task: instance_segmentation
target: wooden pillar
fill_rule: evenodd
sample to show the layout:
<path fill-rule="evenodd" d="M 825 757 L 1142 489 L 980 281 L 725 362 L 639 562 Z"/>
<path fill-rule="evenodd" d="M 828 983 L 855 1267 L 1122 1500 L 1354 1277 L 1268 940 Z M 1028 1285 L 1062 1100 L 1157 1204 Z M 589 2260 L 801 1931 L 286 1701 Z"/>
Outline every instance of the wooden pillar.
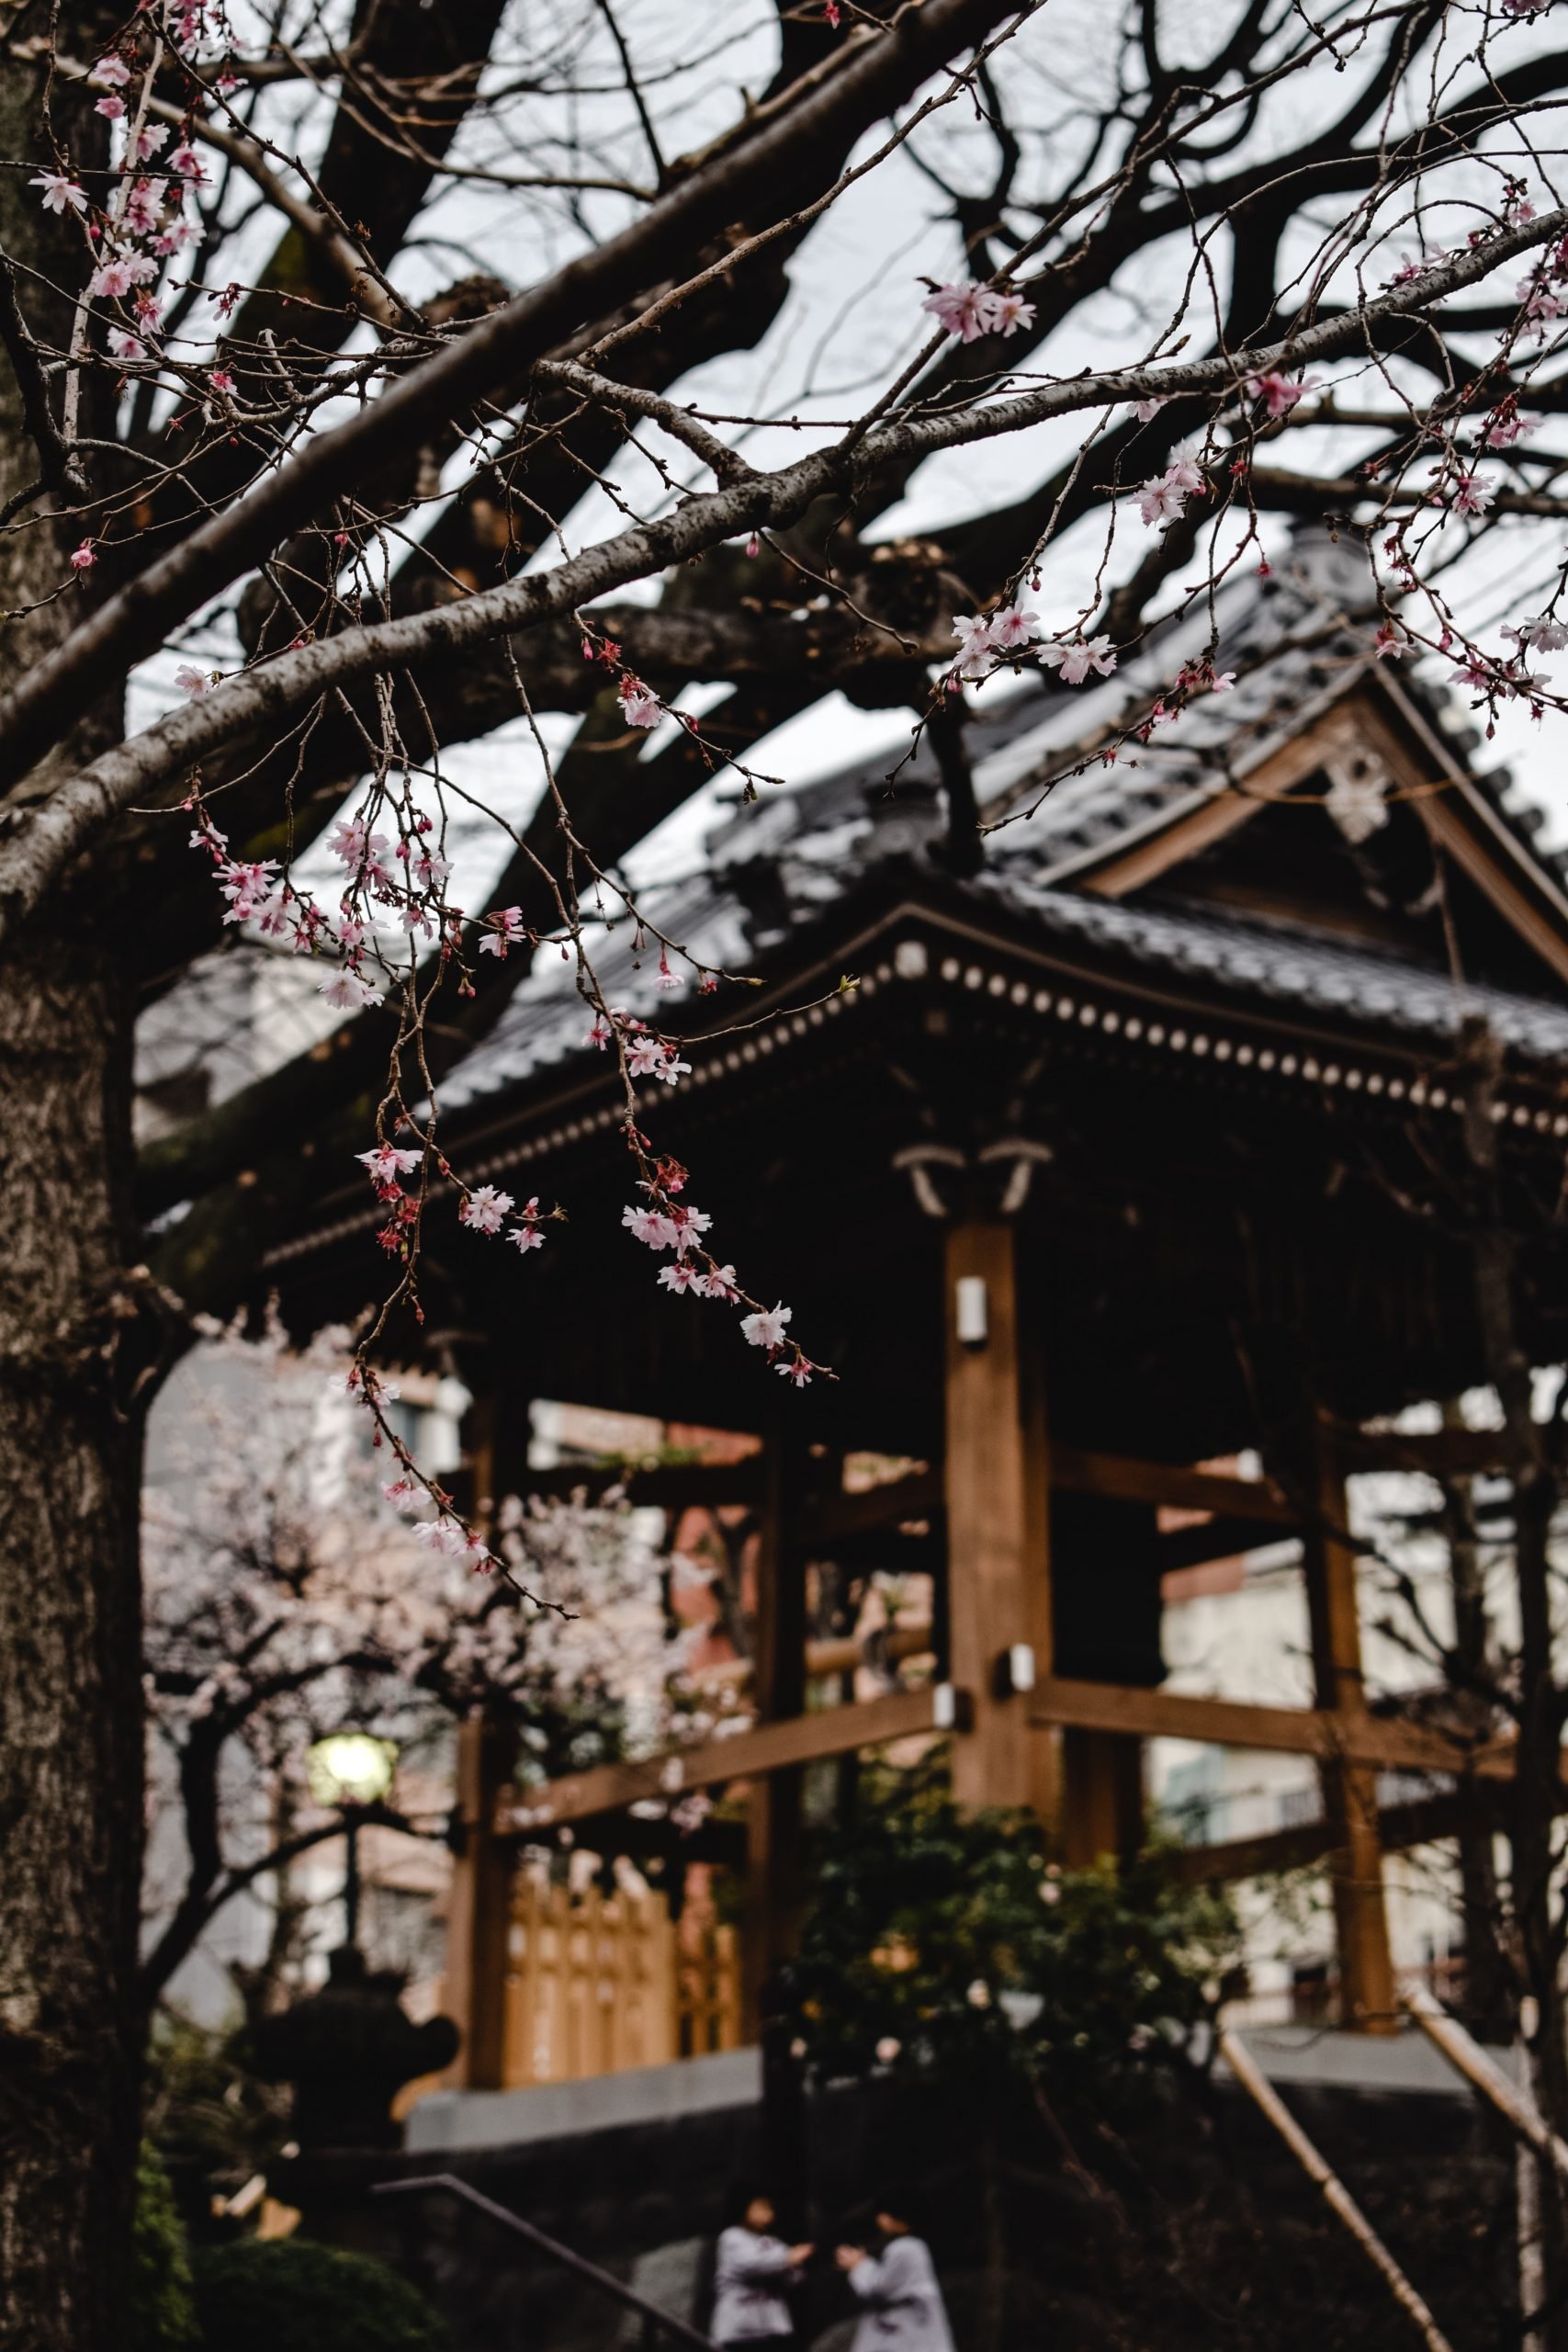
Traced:
<path fill-rule="evenodd" d="M 1037 1679 L 1055 1672 L 1055 1637 L 1052 1566 L 1049 1432 L 1043 1348 L 1033 1334 L 1022 1334 L 1020 1346 L 1021 1412 L 1024 1453 L 1025 1566 L 1028 1600 L 1029 1639 L 1033 1652 Z M 1060 1727 L 1035 1725 L 1031 1728 L 1029 1753 L 1029 1801 L 1051 1834 L 1061 1836 L 1064 1784 L 1063 1736 Z"/>
<path fill-rule="evenodd" d="M 806 1695 L 806 1607 L 804 1562 L 790 1544 L 791 1480 L 805 1472 L 801 1451 L 776 1429 L 768 1440 L 756 1574 L 753 1686 L 758 1721 L 787 1719 L 803 1713 Z M 743 2014 L 748 2040 L 758 2037 L 768 1980 L 795 1948 L 804 1895 L 801 1850 L 803 1773 L 800 1766 L 778 1770 L 753 1782 L 748 1798 L 747 1920 L 743 1946 Z"/>
<path fill-rule="evenodd" d="M 1331 1758 L 1321 1767 L 1325 1812 L 1340 1840 L 1330 1860 L 1339 1969 L 1341 2022 L 1350 2028 L 1374 2033 L 1393 2033 L 1398 2026 L 1384 1898 L 1375 1768 Z M 1316 1704 L 1348 1723 L 1366 1713 L 1357 1592 L 1359 1557 L 1348 1538 L 1348 1503 L 1344 1481 L 1321 1421 L 1315 1434 L 1317 1522 L 1306 1538 L 1305 1557 Z"/>
<path fill-rule="evenodd" d="M 1008 1688 L 1009 1653 L 1032 1648 L 1037 1630 L 1031 1608 L 1029 1546 L 1039 1495 L 1032 1510 L 1024 1435 L 1015 1240 L 1010 1226 L 976 1220 L 949 1227 L 945 1248 L 947 1595 L 952 1678 L 974 1701 L 973 1730 L 953 1739 L 953 1796 L 964 1807 L 1026 1805 L 1037 1793 L 1027 1694 Z"/>
<path fill-rule="evenodd" d="M 1063 1858 L 1071 1869 L 1089 1869 L 1106 1859 L 1131 1860 L 1142 1847 L 1145 1827 L 1144 1744 L 1134 1736 L 1073 1726 L 1063 1733 Z"/>
<path fill-rule="evenodd" d="M 510 1727 L 477 1712 L 463 1721 L 458 1731 L 457 1811 L 461 1844 L 454 1863 L 448 1906 L 445 2006 L 460 2028 L 464 2040 L 447 2079 L 457 2088 L 498 2088 L 503 2084 L 505 1994 L 511 1916 L 513 1853 L 510 1842 L 496 1838 L 493 1826 L 498 1800 L 511 1781 L 515 1756 L 515 1739 Z"/>

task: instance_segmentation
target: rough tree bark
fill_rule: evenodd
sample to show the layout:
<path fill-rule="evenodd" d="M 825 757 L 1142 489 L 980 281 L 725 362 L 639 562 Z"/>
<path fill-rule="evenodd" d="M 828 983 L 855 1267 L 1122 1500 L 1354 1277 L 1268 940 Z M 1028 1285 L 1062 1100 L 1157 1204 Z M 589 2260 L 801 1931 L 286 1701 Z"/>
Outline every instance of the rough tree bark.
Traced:
<path fill-rule="evenodd" d="M 17 949 L 0 968 L 0 1182 L 7 1206 L 6 1247 L 0 1261 L 0 2275 L 7 2283 L 0 2335 L 13 2352 L 99 2352 L 123 2343 L 123 2294 L 138 2112 L 135 1973 L 142 1804 L 137 1520 L 141 1422 L 130 1361 L 138 1308 L 126 1283 L 125 1204 L 111 1173 L 130 1168 L 128 1001 L 110 959 L 82 942 L 60 938 Z"/>
<path fill-rule="evenodd" d="M 137 1529 L 145 1284 L 135 1280 L 130 1207 L 130 993 L 107 926 L 74 888 L 43 930 L 21 932 L 0 960 L 0 1191 L 7 1216 L 0 1289 L 0 2336 L 10 2352 L 105 2352 L 121 2344 L 139 2105 L 136 1962 L 142 1805 Z M 80 225 L 49 215 L 10 171 L 0 187 L 0 245 L 12 266 L 0 290 L 10 368 L 0 370 L 0 505 L 39 480 L 39 413 L 60 409 L 30 359 L 29 332 L 67 342 L 71 310 L 51 288 L 72 284 L 80 268 Z M 80 487 L 44 432 L 36 526 L 0 540 L 0 604 L 13 615 L 39 605 L 12 633 L 16 673 L 60 641 L 74 615 L 72 599 L 47 601 L 83 528 L 68 511 Z M 39 153 L 43 75 L 11 62 L 0 78 L 0 153 Z M 120 733 L 120 698 L 107 679 L 102 705 L 85 712 L 38 779 L 41 786 Z M 107 159 L 107 126 L 93 118 L 90 93 L 54 90 L 54 119 L 87 164 Z M 92 42 L 113 32 L 107 11 L 74 10 L 71 39 Z M 113 419 L 89 385 L 82 407 L 84 431 L 102 435 Z"/>

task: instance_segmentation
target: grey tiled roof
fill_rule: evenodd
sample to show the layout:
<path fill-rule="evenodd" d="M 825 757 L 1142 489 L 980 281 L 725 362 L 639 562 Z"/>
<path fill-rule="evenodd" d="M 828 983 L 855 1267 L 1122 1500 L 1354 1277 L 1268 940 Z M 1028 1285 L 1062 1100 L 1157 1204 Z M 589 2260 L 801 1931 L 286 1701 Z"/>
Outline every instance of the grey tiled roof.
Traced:
<path fill-rule="evenodd" d="M 1568 1057 L 1568 1004 L 1476 987 L 1462 1005 L 1444 975 L 1313 933 L 1193 908 L 1108 900 L 1078 890 L 1074 876 L 1113 845 L 1127 845 L 1238 781 L 1348 689 L 1369 666 L 1368 631 L 1344 619 L 1366 584 L 1362 558 L 1319 537 L 1298 568 L 1263 588 L 1251 577 L 1226 584 L 1215 604 L 1222 662 L 1241 673 L 1235 691 L 1189 704 L 1177 741 L 1157 735 L 1134 757 L 1068 772 L 1209 640 L 1208 612 L 1159 628 L 1112 678 L 1069 694 L 1040 677 L 987 681 L 966 735 L 978 801 L 993 830 L 984 873 L 960 885 L 928 854 L 942 831 L 934 759 L 926 735 L 888 789 L 888 759 L 863 760 L 732 812 L 709 835 L 702 872 L 638 895 L 647 917 L 706 967 L 742 972 L 828 950 L 834 916 L 896 868 L 949 905 L 963 897 L 1134 975 L 1152 976 L 1404 1039 L 1447 1043 L 1463 1009 L 1486 1010 L 1513 1050 L 1539 1061 Z M 549 960 L 528 977 L 491 1035 L 443 1084 L 443 1105 L 455 1110 L 524 1082 L 582 1052 L 589 1018 L 564 967 Z M 676 1030 L 690 1021 L 689 997 L 658 992 L 657 959 L 623 935 L 595 942 L 594 963 L 609 1001 Z"/>
<path fill-rule="evenodd" d="M 1444 974 L 1287 926 L 1216 919 L 1211 911 L 1178 907 L 1156 908 L 1031 885 L 1021 877 L 984 877 L 977 888 L 1039 923 L 1056 942 L 1080 944 L 1134 972 L 1268 1007 L 1286 1008 L 1354 1031 L 1439 1046 L 1455 1038 L 1462 1017 L 1483 1012 L 1506 1046 L 1526 1058 L 1545 1063 L 1568 1059 L 1568 1003 L 1471 982 L 1460 989 Z"/>

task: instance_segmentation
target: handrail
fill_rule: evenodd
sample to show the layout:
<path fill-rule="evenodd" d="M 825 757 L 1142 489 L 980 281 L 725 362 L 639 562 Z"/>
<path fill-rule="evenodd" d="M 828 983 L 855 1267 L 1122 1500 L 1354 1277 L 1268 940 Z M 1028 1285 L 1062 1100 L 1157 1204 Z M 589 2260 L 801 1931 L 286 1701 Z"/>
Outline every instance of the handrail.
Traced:
<path fill-rule="evenodd" d="M 454 2195 L 522 2238 L 643 2319 L 645 2341 L 651 2342 L 653 2333 L 660 2328 L 699 2352 L 718 2352 L 712 2340 L 683 2321 L 650 2302 L 616 2278 L 456 2176 L 445 2174 L 373 2183 L 372 2194 L 382 2195 L 441 2191 Z"/>

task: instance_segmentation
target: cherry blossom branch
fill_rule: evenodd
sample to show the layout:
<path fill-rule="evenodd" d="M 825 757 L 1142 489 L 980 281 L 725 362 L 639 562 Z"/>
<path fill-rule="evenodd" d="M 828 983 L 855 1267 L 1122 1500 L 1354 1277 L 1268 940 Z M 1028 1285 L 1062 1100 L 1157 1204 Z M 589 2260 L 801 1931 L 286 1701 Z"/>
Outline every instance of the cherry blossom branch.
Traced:
<path fill-rule="evenodd" d="M 834 447 L 682 503 L 672 514 L 619 535 L 547 572 L 515 580 L 465 599 L 299 648 L 243 673 L 92 763 L 23 818 L 16 839 L 0 853 L 0 935 L 31 913 L 61 874 L 105 823 L 203 757 L 265 721 L 279 721 L 328 688 L 361 675 L 474 646 L 593 599 L 750 530 L 783 527 L 798 519 L 818 496 L 847 485 L 861 469 L 990 439 L 1085 409 L 1167 401 L 1179 393 L 1234 393 L 1251 382 L 1354 349 L 1385 322 L 1404 319 L 1495 269 L 1506 259 L 1568 236 L 1568 207 L 1515 227 L 1357 308 L 1258 350 L 1083 375 L 982 406 L 898 419 L 850 448 Z M 80 671 L 86 629 L 69 641 L 56 670 Z"/>
<path fill-rule="evenodd" d="M 679 270 L 694 244 L 723 231 L 750 202 L 764 202 L 811 142 L 847 141 L 963 45 L 1018 11 L 1018 0 L 927 0 L 902 7 L 886 32 L 844 62 L 825 85 L 720 159 L 671 189 L 636 221 L 479 322 L 401 377 L 349 421 L 310 440 L 223 514 L 213 516 L 92 614 L 57 654 L 38 664 L 0 707 L 0 785 L 17 781 L 75 712 L 83 675 L 103 679 L 150 655 L 182 620 L 428 432 L 515 381 L 578 325 L 636 298 L 666 269 Z"/>

